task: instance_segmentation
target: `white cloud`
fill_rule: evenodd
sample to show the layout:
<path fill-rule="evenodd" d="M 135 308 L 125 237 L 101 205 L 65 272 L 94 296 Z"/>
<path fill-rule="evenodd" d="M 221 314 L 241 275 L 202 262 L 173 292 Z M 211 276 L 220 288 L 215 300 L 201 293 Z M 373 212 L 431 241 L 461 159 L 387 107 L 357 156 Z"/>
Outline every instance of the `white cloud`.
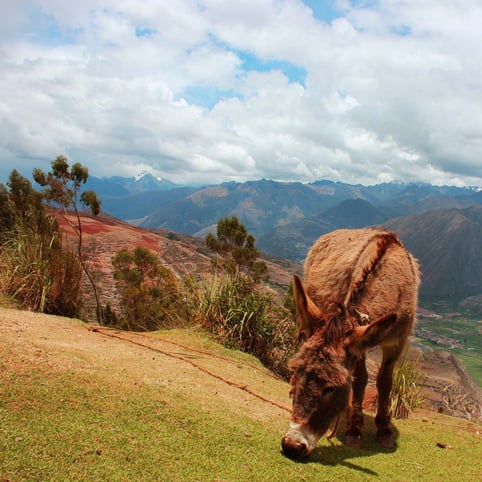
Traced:
<path fill-rule="evenodd" d="M 62 153 L 86 164 L 95 175 L 124 174 L 146 169 L 178 182 L 209 182 L 266 178 L 307 181 L 323 178 L 353 182 L 377 183 L 386 180 L 399 180 L 482 185 L 482 48 L 482 8 L 477 0 L 440 1 L 390 0 L 352 4 L 347 0 L 335 2 L 339 16 L 329 23 L 314 17 L 311 10 L 299 0 L 181 0 L 173 2 L 151 0 L 142 3 L 132 0 L 88 0 L 72 4 L 57 0 L 1 2 L 0 69 L 0 180 L 4 180 L 13 166 L 27 167 L 26 173 Z M 302 85 L 290 79 L 290 64 L 307 72 Z"/>

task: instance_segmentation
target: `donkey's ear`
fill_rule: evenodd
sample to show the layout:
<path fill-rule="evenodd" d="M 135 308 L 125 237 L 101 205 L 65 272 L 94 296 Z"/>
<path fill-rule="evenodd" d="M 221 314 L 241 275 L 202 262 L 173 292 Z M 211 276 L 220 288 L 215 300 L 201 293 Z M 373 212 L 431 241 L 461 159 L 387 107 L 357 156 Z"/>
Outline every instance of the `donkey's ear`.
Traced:
<path fill-rule="evenodd" d="M 306 292 L 300 277 L 295 274 L 294 277 L 294 298 L 296 303 L 298 323 L 299 323 L 298 330 L 298 341 L 306 340 L 312 336 L 316 329 L 322 325 L 322 313 Z"/>
<path fill-rule="evenodd" d="M 368 349 L 380 344 L 396 323 L 397 317 L 396 313 L 390 313 L 368 325 L 364 326 L 359 326 L 353 329 L 349 335 L 345 339 L 345 346 L 347 350 L 354 354 L 358 354 L 362 353 Z"/>

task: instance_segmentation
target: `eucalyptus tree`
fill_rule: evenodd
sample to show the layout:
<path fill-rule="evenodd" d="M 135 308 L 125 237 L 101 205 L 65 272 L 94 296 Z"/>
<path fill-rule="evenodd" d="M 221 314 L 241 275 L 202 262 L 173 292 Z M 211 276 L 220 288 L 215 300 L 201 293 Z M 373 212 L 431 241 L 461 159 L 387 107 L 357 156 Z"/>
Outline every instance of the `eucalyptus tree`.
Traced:
<path fill-rule="evenodd" d="M 81 218 L 81 207 L 87 207 L 94 216 L 99 215 L 101 202 L 94 191 L 89 190 L 81 191 L 81 186 L 87 182 L 88 176 L 88 168 L 77 162 L 69 166 L 66 156 L 60 155 L 51 162 L 51 170 L 46 173 L 38 168 L 34 169 L 33 174 L 34 180 L 44 188 L 42 192 L 45 200 L 51 205 L 60 209 L 65 220 L 71 227 L 77 236 L 77 255 L 83 270 L 92 286 L 96 303 L 97 321 L 102 325 L 102 310 L 98 290 L 94 279 L 88 268 L 83 255 L 83 234 Z M 69 213 L 73 213 L 75 222 L 72 222 Z"/>

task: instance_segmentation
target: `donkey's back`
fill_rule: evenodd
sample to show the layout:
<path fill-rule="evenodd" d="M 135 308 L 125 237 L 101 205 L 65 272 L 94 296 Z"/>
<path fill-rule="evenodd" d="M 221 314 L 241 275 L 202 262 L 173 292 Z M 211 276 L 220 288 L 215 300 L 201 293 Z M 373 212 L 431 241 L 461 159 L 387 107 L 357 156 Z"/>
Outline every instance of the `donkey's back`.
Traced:
<path fill-rule="evenodd" d="M 321 306 L 328 301 L 333 301 L 367 315 L 371 319 L 376 319 L 390 312 L 397 313 L 399 331 L 404 331 L 403 335 L 409 332 L 415 316 L 420 278 L 418 264 L 393 232 L 377 228 L 368 228 L 364 229 L 341 229 L 320 237 L 310 251 L 305 263 L 305 289 L 316 305 Z"/>

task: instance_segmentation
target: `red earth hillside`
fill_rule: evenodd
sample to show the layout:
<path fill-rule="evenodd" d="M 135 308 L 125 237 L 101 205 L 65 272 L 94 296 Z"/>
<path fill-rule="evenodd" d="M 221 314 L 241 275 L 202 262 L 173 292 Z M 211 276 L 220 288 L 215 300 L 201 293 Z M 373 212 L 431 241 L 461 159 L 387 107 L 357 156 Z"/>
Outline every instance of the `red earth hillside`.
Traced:
<path fill-rule="evenodd" d="M 203 239 L 193 237 L 164 230 L 150 230 L 139 228 L 102 213 L 98 217 L 82 212 L 81 217 L 84 251 L 87 256 L 88 263 L 97 283 L 103 305 L 109 302 L 113 308 L 118 308 L 118 298 L 112 274 L 112 258 L 120 249 L 127 249 L 131 250 L 137 247 L 143 247 L 157 253 L 162 265 L 171 269 L 179 278 L 186 274 L 202 274 L 210 271 L 212 253 L 207 250 Z M 271 283 L 285 290 L 291 281 L 294 272 L 300 272 L 302 268 L 297 264 L 282 260 L 282 265 L 270 259 L 265 259 L 268 266 Z M 66 217 L 57 211 L 58 222 L 71 242 L 75 242 L 77 238 L 73 228 L 76 224 L 76 218 L 72 213 Z M 90 286 L 86 281 L 84 292 L 85 311 L 83 318 L 91 321 L 95 321 L 95 305 Z"/>

